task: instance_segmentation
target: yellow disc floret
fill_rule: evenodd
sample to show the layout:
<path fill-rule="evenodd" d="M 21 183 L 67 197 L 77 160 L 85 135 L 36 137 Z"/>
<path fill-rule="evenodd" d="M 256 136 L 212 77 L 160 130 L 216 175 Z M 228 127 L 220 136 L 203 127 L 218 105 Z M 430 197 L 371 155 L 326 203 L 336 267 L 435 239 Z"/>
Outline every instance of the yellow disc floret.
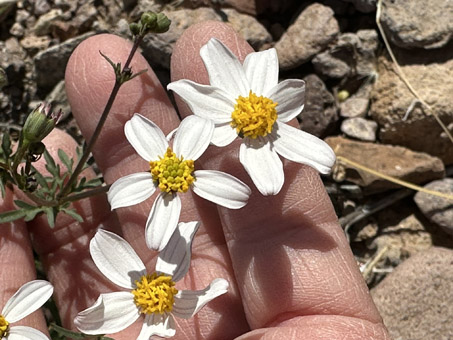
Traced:
<path fill-rule="evenodd" d="M 245 97 L 239 96 L 236 101 L 236 105 L 234 106 L 234 110 L 231 116 L 232 118 L 231 126 L 236 129 L 237 133 L 242 136 L 255 139 L 259 136 L 265 136 L 270 133 L 277 118 L 277 113 L 276 109 L 277 103 L 266 97 L 261 96 L 257 96 L 250 90 L 249 96 Z"/>
<path fill-rule="evenodd" d="M 6 320 L 1 314 L 0 316 L 0 339 L 2 339 L 7 336 L 9 329 L 9 324 Z"/>
<path fill-rule="evenodd" d="M 134 303 L 140 308 L 140 312 L 146 314 L 158 313 L 161 314 L 172 311 L 174 302 L 174 295 L 178 292 L 176 288 L 174 288 L 175 283 L 170 276 L 154 273 L 151 275 L 146 275 L 142 276 L 140 281 L 135 281 L 136 289 L 132 290 L 132 294 L 134 295 Z"/>
<path fill-rule="evenodd" d="M 194 160 L 183 160 L 183 156 L 179 159 L 169 146 L 163 158 L 159 157 L 159 161 L 150 161 L 150 170 L 154 181 L 158 183 L 158 187 L 164 192 L 187 192 L 191 184 L 195 181 L 195 177 L 193 176 L 194 166 Z"/>

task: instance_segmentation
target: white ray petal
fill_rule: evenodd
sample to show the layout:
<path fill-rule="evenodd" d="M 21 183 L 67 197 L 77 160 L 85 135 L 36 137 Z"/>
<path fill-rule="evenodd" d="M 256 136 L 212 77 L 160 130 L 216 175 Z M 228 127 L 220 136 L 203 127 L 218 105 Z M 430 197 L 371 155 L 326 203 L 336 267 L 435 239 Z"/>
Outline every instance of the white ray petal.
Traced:
<path fill-rule="evenodd" d="M 215 38 L 211 38 L 207 44 L 200 49 L 200 54 L 208 73 L 211 85 L 223 90 L 228 96 L 230 100 L 235 101 L 239 95 L 248 96 L 250 88 L 243 67 L 235 55 L 221 42 Z"/>
<path fill-rule="evenodd" d="M 151 336 L 156 335 L 160 337 L 168 338 L 174 336 L 176 332 L 176 326 L 174 318 L 171 314 L 152 314 L 150 315 L 146 315 L 145 320 L 140 333 L 137 340 L 149 340 Z"/>
<path fill-rule="evenodd" d="M 117 208 L 131 206 L 142 202 L 151 196 L 156 191 L 156 186 L 153 180 L 150 172 L 139 172 L 119 178 L 111 186 L 108 192 L 108 199 L 112 210 Z"/>
<path fill-rule="evenodd" d="M 168 147 L 168 143 L 163 133 L 159 127 L 150 120 L 139 114 L 135 114 L 130 120 L 126 122 L 124 130 L 127 139 L 139 155 L 146 161 L 158 160 L 159 156 L 163 156 Z"/>
<path fill-rule="evenodd" d="M 184 222 L 179 223 L 175 231 L 171 237 L 167 245 L 159 254 L 156 265 L 156 271 L 172 276 L 172 280 L 176 282 L 185 276 L 190 266 L 191 256 L 191 247 L 193 238 L 200 225 L 200 222 L 192 221 L 194 222 L 182 223 Z"/>
<path fill-rule="evenodd" d="M 134 295 L 130 292 L 113 292 L 115 293 L 101 294 L 94 305 L 78 313 L 74 321 L 75 326 L 82 332 L 88 334 L 109 334 L 118 332 L 125 329 L 138 319 L 140 315 L 139 310 L 134 301 Z"/>
<path fill-rule="evenodd" d="M 223 172 L 211 170 L 199 170 L 194 172 L 196 179 L 193 185 L 193 191 L 198 195 L 210 201 L 227 208 L 232 209 L 239 209 L 246 205 L 251 192 L 250 188 L 244 183 L 235 177 L 229 174 Z"/>
<path fill-rule="evenodd" d="M 270 143 L 261 138 L 254 139 L 256 140 L 247 139 L 240 145 L 240 161 L 251 178 L 258 190 L 265 196 L 278 194 L 282 187 L 284 182 L 283 164 L 275 151 L 271 147 Z"/>
<path fill-rule="evenodd" d="M 276 152 L 285 158 L 298 163 L 306 164 L 314 168 L 318 171 L 323 174 L 329 173 L 336 160 L 335 154 L 328 144 L 322 140 L 306 132 L 283 123 L 277 122 L 278 128 L 276 131 L 276 137 L 273 142 Z"/>
<path fill-rule="evenodd" d="M 14 323 L 22 319 L 35 311 L 43 305 L 50 297 L 53 293 L 53 287 L 49 282 L 42 280 L 35 280 L 26 283 L 8 300 L 1 313 L 9 323 Z"/>
<path fill-rule="evenodd" d="M 39 331 L 33 328 L 25 326 L 14 326 L 10 328 L 8 336 L 4 339 L 11 340 L 49 340 L 49 339 L 46 335 Z"/>
<path fill-rule="evenodd" d="M 177 194 L 165 193 L 161 193 L 154 203 L 146 224 L 145 233 L 146 244 L 151 249 L 161 251 L 167 244 L 177 225 L 179 219 L 181 208 L 181 201 Z"/>
<path fill-rule="evenodd" d="M 103 275 L 118 286 L 129 289 L 133 289 L 135 281 L 140 279 L 141 276 L 146 274 L 146 269 L 143 263 L 129 243 L 119 236 L 111 232 L 101 229 L 100 228 L 90 242 L 90 253 L 94 262 Z"/>
<path fill-rule="evenodd" d="M 197 160 L 202 155 L 209 145 L 214 131 L 214 123 L 210 120 L 192 115 L 185 118 L 181 123 L 175 136 L 173 150 L 178 157 L 183 157 L 188 160 Z"/>
<path fill-rule="evenodd" d="M 193 113 L 198 116 L 208 119 L 210 119 L 216 123 L 225 123 L 231 119 L 231 114 L 234 109 L 234 103 L 222 90 L 212 86 L 199 84 L 189 80 L 183 79 L 171 83 L 166 87 L 170 90 L 172 90 L 176 93 L 186 102 Z"/>
<path fill-rule="evenodd" d="M 278 84 L 278 80 L 279 68 L 277 51 L 273 48 L 264 51 L 251 53 L 246 56 L 243 66 L 252 91 L 258 96 L 260 96 L 266 93 Z"/>
<path fill-rule="evenodd" d="M 195 291 L 187 291 L 189 290 L 179 291 L 175 297 L 175 301 L 174 306 L 172 313 L 176 316 L 182 318 L 187 319 L 193 316 L 206 304 L 215 298 L 227 292 L 229 284 L 225 279 L 220 278 L 213 280 L 209 286 L 203 290 Z"/>
<path fill-rule="evenodd" d="M 212 144 L 218 147 L 222 147 L 228 145 L 234 141 L 237 136 L 236 130 L 230 125 L 230 122 L 227 123 L 215 125 L 215 127 L 213 135 L 211 141 Z"/>
<path fill-rule="evenodd" d="M 277 120 L 283 122 L 287 122 L 294 118 L 301 113 L 304 107 L 305 91 L 305 83 L 303 80 L 295 79 L 289 79 L 283 81 L 276 86 L 264 95 L 279 104 L 276 107 L 277 112 L 278 116 Z"/>

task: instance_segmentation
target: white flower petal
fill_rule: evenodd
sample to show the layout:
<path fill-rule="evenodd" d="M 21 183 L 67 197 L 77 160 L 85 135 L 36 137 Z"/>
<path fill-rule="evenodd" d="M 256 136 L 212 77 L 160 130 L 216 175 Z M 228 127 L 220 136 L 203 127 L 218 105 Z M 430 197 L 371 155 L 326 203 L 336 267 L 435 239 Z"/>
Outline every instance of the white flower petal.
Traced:
<path fill-rule="evenodd" d="M 119 178 L 111 186 L 108 192 L 108 199 L 112 209 L 134 205 L 140 203 L 150 197 L 156 191 L 156 186 L 153 180 L 150 172 L 139 172 Z"/>
<path fill-rule="evenodd" d="M 194 172 L 196 180 L 193 184 L 193 191 L 198 195 L 210 201 L 227 208 L 232 209 L 239 209 L 246 205 L 251 192 L 250 188 L 244 183 L 235 177 L 223 172 L 211 170 L 199 170 Z"/>
<path fill-rule="evenodd" d="M 101 294 L 94 305 L 78 313 L 74 321 L 75 326 L 82 332 L 88 334 L 109 334 L 118 332 L 125 329 L 138 319 L 140 315 L 139 310 L 134 301 L 134 295 L 130 292 L 113 292 L 115 293 Z"/>
<path fill-rule="evenodd" d="M 152 314 L 150 315 L 146 315 L 144 324 L 140 333 L 137 340 L 149 340 L 152 335 L 157 335 L 157 336 L 166 338 L 175 336 L 176 330 L 176 326 L 174 318 L 171 314 Z"/>
<path fill-rule="evenodd" d="M 46 335 L 39 331 L 33 328 L 25 326 L 12 326 L 9 331 L 9 335 L 5 338 L 8 340 L 49 340 L 49 339 Z"/>
<path fill-rule="evenodd" d="M 153 205 L 151 212 L 146 223 L 145 236 L 147 246 L 151 249 L 161 251 L 167 244 L 177 225 L 179 219 L 181 208 L 181 201 L 177 194 L 165 193 L 161 193 L 157 198 Z"/>
<path fill-rule="evenodd" d="M 213 120 L 216 123 L 224 123 L 231 120 L 231 114 L 234 109 L 234 103 L 231 99 L 227 98 L 226 94 L 221 90 L 215 87 L 208 85 L 202 85 L 189 80 L 183 79 L 170 83 L 167 87 L 167 89 L 172 90 L 178 94 L 188 105 L 192 112 L 196 115 L 204 118 Z"/>
<path fill-rule="evenodd" d="M 168 147 L 168 143 L 163 133 L 159 127 L 150 120 L 139 114 L 135 114 L 125 125 L 124 131 L 129 142 L 140 156 L 147 161 L 158 160 L 159 156 L 163 156 Z"/>
<path fill-rule="evenodd" d="M 218 147 L 222 147 L 228 145 L 232 142 L 234 141 L 237 136 L 236 130 L 230 125 L 230 122 L 222 124 L 216 125 L 215 126 L 214 132 L 211 141 L 212 144 Z"/>
<path fill-rule="evenodd" d="M 184 222 L 179 223 L 177 228 L 171 237 L 166 247 L 158 255 L 156 266 L 156 271 L 170 275 L 175 282 L 179 281 L 187 272 L 190 266 L 192 241 L 195 234 L 199 227 L 200 222 L 195 222 L 182 223 Z"/>
<path fill-rule="evenodd" d="M 303 80 L 295 79 L 289 79 L 280 83 L 268 92 L 265 96 L 278 103 L 276 107 L 277 112 L 278 116 L 278 121 L 287 122 L 294 118 L 302 111 L 304 107 L 305 91 L 305 83 Z"/>
<path fill-rule="evenodd" d="M 299 163 L 306 164 L 314 168 L 322 174 L 328 174 L 335 162 L 336 157 L 329 145 L 319 138 L 301 130 L 290 126 L 283 123 L 277 122 L 278 128 L 275 132 L 277 136 L 273 142 L 274 147 L 277 153 L 289 160 Z"/>
<path fill-rule="evenodd" d="M 1 313 L 8 322 L 11 323 L 17 322 L 35 311 L 39 308 L 50 298 L 53 293 L 53 287 L 49 282 L 42 280 L 35 280 L 26 283 L 8 300 Z"/>
<path fill-rule="evenodd" d="M 239 95 L 248 96 L 250 88 L 242 65 L 234 54 L 221 42 L 215 38 L 211 38 L 208 43 L 201 48 L 200 53 L 208 73 L 211 85 L 225 91 L 229 99 L 235 101 Z"/>
<path fill-rule="evenodd" d="M 119 236 L 111 232 L 101 229 L 100 228 L 90 242 L 90 253 L 94 262 L 103 275 L 118 286 L 129 289 L 133 289 L 133 283 L 147 273 L 143 263 L 129 243 Z"/>
<path fill-rule="evenodd" d="M 278 80 L 279 66 L 277 53 L 275 49 L 272 48 L 264 51 L 251 53 L 246 56 L 243 66 L 252 91 L 257 95 L 260 96 L 267 92 L 278 84 Z"/>
<path fill-rule="evenodd" d="M 167 134 L 166 138 L 168 142 L 170 142 L 172 138 L 173 138 L 176 133 L 178 129 L 179 128 L 176 128 L 174 129 Z"/>
<path fill-rule="evenodd" d="M 188 160 L 197 160 L 202 155 L 209 145 L 214 131 L 214 123 L 210 120 L 192 115 L 185 118 L 181 123 L 176 133 L 173 146 L 173 150 L 178 157 L 183 157 Z"/>
<path fill-rule="evenodd" d="M 282 187 L 284 182 L 283 164 L 275 151 L 271 147 L 270 143 L 261 138 L 253 140 L 251 139 L 247 139 L 240 145 L 240 161 L 251 178 L 258 190 L 265 196 L 278 194 Z"/>
<path fill-rule="evenodd" d="M 172 313 L 176 316 L 182 318 L 187 319 L 193 316 L 206 304 L 215 298 L 227 292 L 229 284 L 225 279 L 219 278 L 214 280 L 213 280 L 209 286 L 203 290 L 195 291 L 179 291 L 175 297 L 175 301 L 174 306 Z"/>

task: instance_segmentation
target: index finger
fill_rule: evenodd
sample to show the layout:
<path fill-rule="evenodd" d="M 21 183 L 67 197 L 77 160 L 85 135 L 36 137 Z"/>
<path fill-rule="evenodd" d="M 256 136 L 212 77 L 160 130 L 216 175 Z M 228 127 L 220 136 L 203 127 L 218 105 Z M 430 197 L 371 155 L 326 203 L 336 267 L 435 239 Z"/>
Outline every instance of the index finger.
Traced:
<path fill-rule="evenodd" d="M 247 318 L 252 329 L 281 325 L 304 329 L 304 338 L 323 339 L 329 333 L 329 339 L 342 338 L 360 325 L 359 338 L 385 339 L 386 333 L 380 317 L 372 301 L 344 235 L 338 223 L 332 206 L 317 172 L 308 166 L 285 162 L 285 185 L 277 196 L 263 197 L 255 190 L 245 208 L 235 211 L 219 208 L 224 232 Z M 187 30 L 178 42 L 173 52 L 172 63 L 172 80 L 189 79 L 201 84 L 209 84 L 209 78 L 200 55 L 200 49 L 212 37 L 220 39 L 242 62 L 251 49 L 228 25 L 215 22 L 209 22 L 193 26 Z M 238 140 L 221 150 L 215 147 L 202 158 L 203 166 L 231 173 L 254 187 L 238 160 Z M 190 114 L 189 107 L 178 100 L 181 114 L 185 116 Z"/>

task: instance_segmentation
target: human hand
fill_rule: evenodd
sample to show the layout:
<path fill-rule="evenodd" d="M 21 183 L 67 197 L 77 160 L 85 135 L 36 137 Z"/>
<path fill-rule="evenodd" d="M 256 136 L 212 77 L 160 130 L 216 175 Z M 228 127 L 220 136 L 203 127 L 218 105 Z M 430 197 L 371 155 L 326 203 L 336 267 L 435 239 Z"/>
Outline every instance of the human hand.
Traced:
<path fill-rule="evenodd" d="M 390 339 L 373 304 L 318 174 L 308 166 L 285 162 L 285 185 L 277 196 L 264 197 L 254 187 L 238 160 L 238 145 L 233 144 L 221 151 L 214 147 L 209 148 L 199 162 L 202 167 L 226 171 L 246 182 L 253 190 L 248 205 L 239 210 L 230 210 L 216 206 L 189 193 L 181 195 L 182 205 L 181 221 L 202 221 L 194 241 L 191 268 L 188 275 L 178 284 L 178 288 L 202 289 L 218 276 L 231 282 L 229 292 L 208 304 L 191 320 L 179 320 L 175 339 L 334 339 Z M 143 229 L 153 200 L 147 200 L 139 205 L 111 212 L 106 197 L 102 196 L 77 202 L 76 207 L 85 220 L 82 224 L 60 215 L 55 230 L 49 229 L 43 217 L 29 223 L 32 240 L 46 267 L 49 279 L 55 286 L 55 296 L 64 326 L 73 328 L 73 319 L 78 312 L 92 305 L 100 293 L 119 290 L 95 268 L 88 251 L 88 243 L 98 227 L 107 227 L 121 234 L 133 246 L 148 268 L 153 269 L 156 255 L 146 247 Z M 93 153 L 107 183 L 112 183 L 119 177 L 145 169 L 148 165 L 136 154 L 123 135 L 124 124 L 136 111 L 151 119 L 167 134 L 179 125 L 178 116 L 154 74 L 141 56 L 136 54 L 132 63 L 134 72 L 147 68 L 147 73 L 125 84 L 121 89 Z M 113 73 L 110 66 L 99 54 L 99 50 L 115 62 L 126 60 L 131 44 L 115 36 L 101 35 L 87 40 L 76 49 L 67 66 L 66 86 L 73 111 L 84 137 L 89 140 L 113 85 Z M 187 29 L 175 47 L 172 59 L 172 80 L 184 78 L 207 84 L 207 75 L 198 51 L 212 36 L 220 39 L 242 60 L 253 50 L 227 26 L 221 23 L 207 22 Z M 9 284 L 2 286 L 2 302 L 6 301 L 25 280 L 32 280 L 33 265 L 27 233 L 23 224 L 19 223 L 9 229 L 20 236 L 0 237 L 12 246 L 0 248 L 0 259 L 15 263 L 10 275 L 0 271 L 0 280 Z M 56 149 L 66 145 L 65 151 L 71 152 L 74 146 L 63 133 L 54 131 L 44 143 Z M 113 336 L 116 340 L 136 339 L 141 327 L 141 321 Z M 43 318 L 37 312 L 24 321 L 42 330 L 46 329 Z M 178 101 L 181 116 L 191 114 L 186 105 Z"/>

